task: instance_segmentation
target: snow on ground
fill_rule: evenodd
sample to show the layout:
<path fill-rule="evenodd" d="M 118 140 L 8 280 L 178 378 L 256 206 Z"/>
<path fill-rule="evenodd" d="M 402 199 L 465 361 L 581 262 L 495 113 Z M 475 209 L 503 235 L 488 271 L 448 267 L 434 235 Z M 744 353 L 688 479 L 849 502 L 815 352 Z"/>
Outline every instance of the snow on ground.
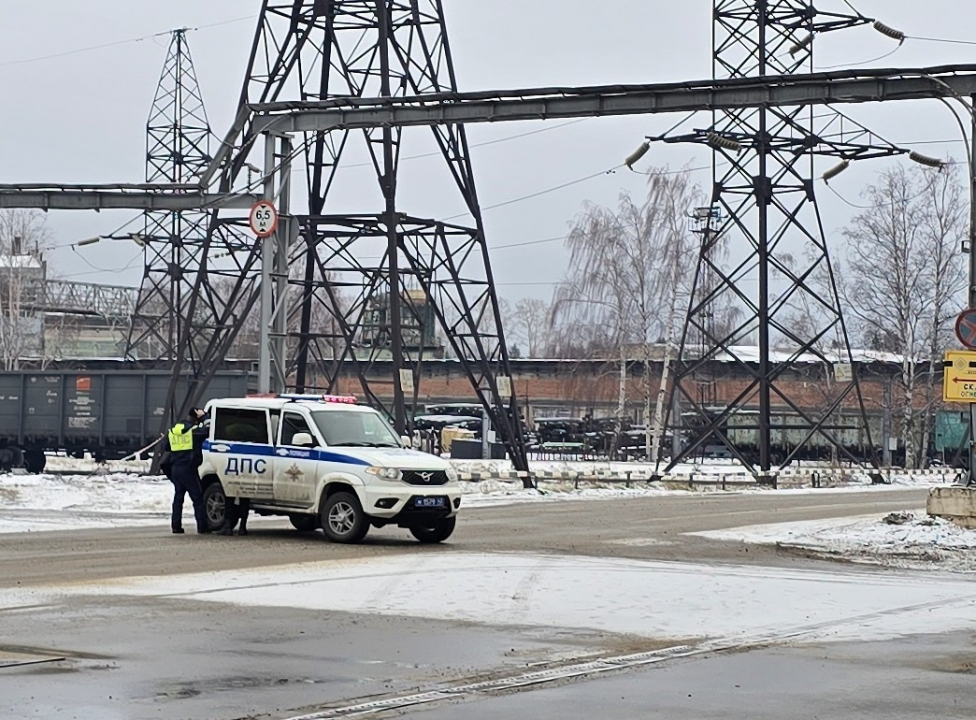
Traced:
<path fill-rule="evenodd" d="M 719 540 L 758 544 L 770 544 L 806 550 L 818 555 L 842 558 L 858 562 L 908 568 L 938 568 L 960 572 L 976 572 L 976 531 L 962 528 L 942 519 L 928 517 L 923 509 L 913 513 L 897 513 L 885 517 L 871 516 L 751 526 L 688 534 Z"/>
<path fill-rule="evenodd" d="M 0 475 L 0 533 L 109 527 L 125 524 L 124 519 L 160 522 L 169 517 L 173 488 L 166 478 L 121 473 L 102 475 Z M 683 491 L 671 491 L 645 483 L 636 483 L 631 486 L 590 483 L 577 489 L 572 482 L 547 483 L 542 491 L 524 488 L 521 481 L 487 481 L 461 483 L 465 507 L 471 507 L 530 502 L 551 502 L 557 500 L 610 498 L 670 494 Z M 185 508 L 185 520 L 189 523 L 190 512 L 188 499 Z"/>
<path fill-rule="evenodd" d="M 612 633 L 679 641 L 697 638 L 722 638 L 738 642 L 880 639 L 910 634 L 976 630 L 976 586 L 958 577 L 894 573 L 882 575 L 855 571 L 799 571 L 774 568 L 723 566 L 513 553 L 409 554 L 307 563 L 280 567 L 84 582 L 64 587 L 0 591 L 0 610 L 17 606 L 55 603 L 70 597 L 138 596 L 201 601 L 226 606 L 290 607 L 323 611 L 340 611 L 500 625 L 558 629 L 563 632 Z"/>
<path fill-rule="evenodd" d="M 115 472 L 101 475 L 44 474 L 40 475 L 0 475 L 0 533 L 124 526 L 126 517 L 138 524 L 168 518 L 173 486 L 164 478 L 130 473 Z M 624 482 L 543 480 L 537 489 L 525 489 L 520 480 L 484 480 L 475 482 L 462 482 L 463 507 L 480 507 L 519 503 L 540 503 L 574 500 L 592 500 L 670 495 L 688 495 L 691 491 L 684 489 L 671 489 L 643 481 Z M 771 492 L 795 494 L 814 494 L 892 490 L 903 489 L 900 485 L 875 486 L 856 484 L 850 487 L 817 489 L 809 488 L 774 490 L 756 487 L 738 488 L 738 492 Z M 693 492 L 726 492 L 714 487 L 706 486 Z M 931 484 L 931 477 L 918 479 L 921 484 Z M 186 502 L 185 518 L 190 518 L 189 501 Z M 31 512 L 36 513 L 36 522 L 31 519 Z"/>
<path fill-rule="evenodd" d="M 117 473 L 104 475 L 0 475 L 0 533 L 29 532 L 168 523 L 172 498 L 172 486 L 166 478 L 154 478 L 128 474 Z"/>

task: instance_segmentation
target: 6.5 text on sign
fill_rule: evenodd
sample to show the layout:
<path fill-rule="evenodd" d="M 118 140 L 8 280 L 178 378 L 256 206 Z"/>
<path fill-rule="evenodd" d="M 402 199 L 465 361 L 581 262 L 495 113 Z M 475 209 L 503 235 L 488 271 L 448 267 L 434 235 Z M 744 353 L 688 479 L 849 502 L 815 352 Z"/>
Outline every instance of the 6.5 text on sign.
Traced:
<path fill-rule="evenodd" d="M 249 219 L 251 228 L 257 237 L 262 238 L 269 237 L 274 234 L 278 226 L 279 216 L 275 205 L 269 201 L 260 201 L 253 206 L 251 210 Z"/>

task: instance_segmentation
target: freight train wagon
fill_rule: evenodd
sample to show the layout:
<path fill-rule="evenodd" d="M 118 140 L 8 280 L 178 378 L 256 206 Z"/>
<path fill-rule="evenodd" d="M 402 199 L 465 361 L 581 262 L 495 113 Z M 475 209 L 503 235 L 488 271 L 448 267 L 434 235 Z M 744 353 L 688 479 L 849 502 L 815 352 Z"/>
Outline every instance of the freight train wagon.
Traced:
<path fill-rule="evenodd" d="M 25 467 L 34 472 L 43 471 L 46 451 L 61 451 L 80 458 L 87 452 L 100 459 L 118 459 L 143 448 L 157 438 L 163 425 L 171 374 L 165 371 L 46 371 L 1 372 L 0 378 L 0 468 Z M 211 398 L 243 396 L 248 393 L 250 375 L 244 371 L 221 371 L 214 376 L 200 404 Z M 184 397 L 188 382 L 181 380 L 176 397 Z"/>
<path fill-rule="evenodd" d="M 817 432 L 810 436 L 810 423 L 796 414 L 773 411 L 770 419 L 772 428 L 770 432 L 771 448 L 776 463 L 790 455 L 799 444 L 805 444 L 795 458 L 801 460 L 831 460 L 832 445 L 822 433 Z M 872 448 L 859 416 L 839 414 L 836 418 L 825 423 L 825 428 L 847 451 L 860 460 L 867 461 L 872 458 Z M 758 457 L 758 413 L 751 411 L 741 411 L 729 416 L 725 430 L 730 441 L 750 456 Z M 869 415 L 868 420 L 871 436 L 871 442 L 875 449 L 880 447 L 882 440 L 882 418 Z"/>

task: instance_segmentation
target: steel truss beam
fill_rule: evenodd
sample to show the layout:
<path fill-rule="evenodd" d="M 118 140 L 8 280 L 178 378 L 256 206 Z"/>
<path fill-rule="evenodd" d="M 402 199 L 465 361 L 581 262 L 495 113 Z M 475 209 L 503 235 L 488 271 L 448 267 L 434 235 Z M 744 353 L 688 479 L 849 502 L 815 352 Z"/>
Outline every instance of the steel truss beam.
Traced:
<path fill-rule="evenodd" d="M 23 308 L 32 312 L 51 313 L 102 317 L 129 321 L 136 303 L 137 292 L 131 287 L 111 286 L 46 279 L 40 282 L 28 284 L 24 289 Z"/>
<path fill-rule="evenodd" d="M 182 212 L 213 208 L 246 209 L 251 207 L 260 197 L 246 193 L 212 193 L 204 191 L 199 185 L 148 184 L 126 185 L 67 185 L 47 183 L 43 184 L 0 184 L 0 209 L 24 208 L 46 210 L 133 210 Z"/>
<path fill-rule="evenodd" d="M 298 117 L 310 130 L 359 129 L 387 126 L 432 126 L 447 122 L 464 124 L 737 109 L 782 106 L 809 106 L 928 99 L 957 95 L 967 97 L 976 94 L 976 65 L 941 66 L 802 74 L 664 84 L 600 86 L 584 88 L 531 88 L 507 91 L 452 93 L 420 97 L 348 98 L 320 101 L 269 103 L 244 97 L 237 117 L 201 181 L 208 188 L 213 180 L 234 181 L 243 167 L 248 153 L 262 130 L 273 128 L 298 132 Z M 178 211 L 203 208 L 248 209 L 261 197 L 250 192 L 232 193 L 229 188 L 207 193 L 199 183 L 180 187 L 169 185 L 71 185 L 50 183 L 42 184 L 0 184 L 0 208 L 21 208 L 85 210 L 120 209 Z M 255 112 L 261 115 L 260 125 L 253 122 Z"/>
<path fill-rule="evenodd" d="M 967 97 L 976 91 L 976 64 L 906 69 L 871 70 L 802 74 L 778 74 L 773 72 L 764 77 L 720 79 L 685 83 L 601 86 L 578 88 L 539 88 L 507 91 L 455 93 L 423 97 L 372 98 L 340 98 L 324 102 L 300 102 L 259 103 L 248 106 L 254 115 L 253 130 L 291 133 L 391 126 L 401 127 L 437 125 L 443 123 L 484 123 L 714 110 L 731 110 L 752 108 L 846 104 L 933 98 L 954 94 Z"/>

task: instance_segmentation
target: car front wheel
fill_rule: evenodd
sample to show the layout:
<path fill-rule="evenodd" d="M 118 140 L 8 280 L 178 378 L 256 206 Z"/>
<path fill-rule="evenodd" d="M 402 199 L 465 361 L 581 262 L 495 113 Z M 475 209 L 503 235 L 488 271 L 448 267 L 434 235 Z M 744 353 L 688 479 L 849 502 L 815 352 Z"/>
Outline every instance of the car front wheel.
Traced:
<path fill-rule="evenodd" d="M 361 542 L 367 534 L 370 524 L 356 495 L 350 492 L 338 492 L 327 498 L 323 506 L 321 514 L 321 525 L 327 538 L 334 542 L 349 544 L 353 544 Z"/>

